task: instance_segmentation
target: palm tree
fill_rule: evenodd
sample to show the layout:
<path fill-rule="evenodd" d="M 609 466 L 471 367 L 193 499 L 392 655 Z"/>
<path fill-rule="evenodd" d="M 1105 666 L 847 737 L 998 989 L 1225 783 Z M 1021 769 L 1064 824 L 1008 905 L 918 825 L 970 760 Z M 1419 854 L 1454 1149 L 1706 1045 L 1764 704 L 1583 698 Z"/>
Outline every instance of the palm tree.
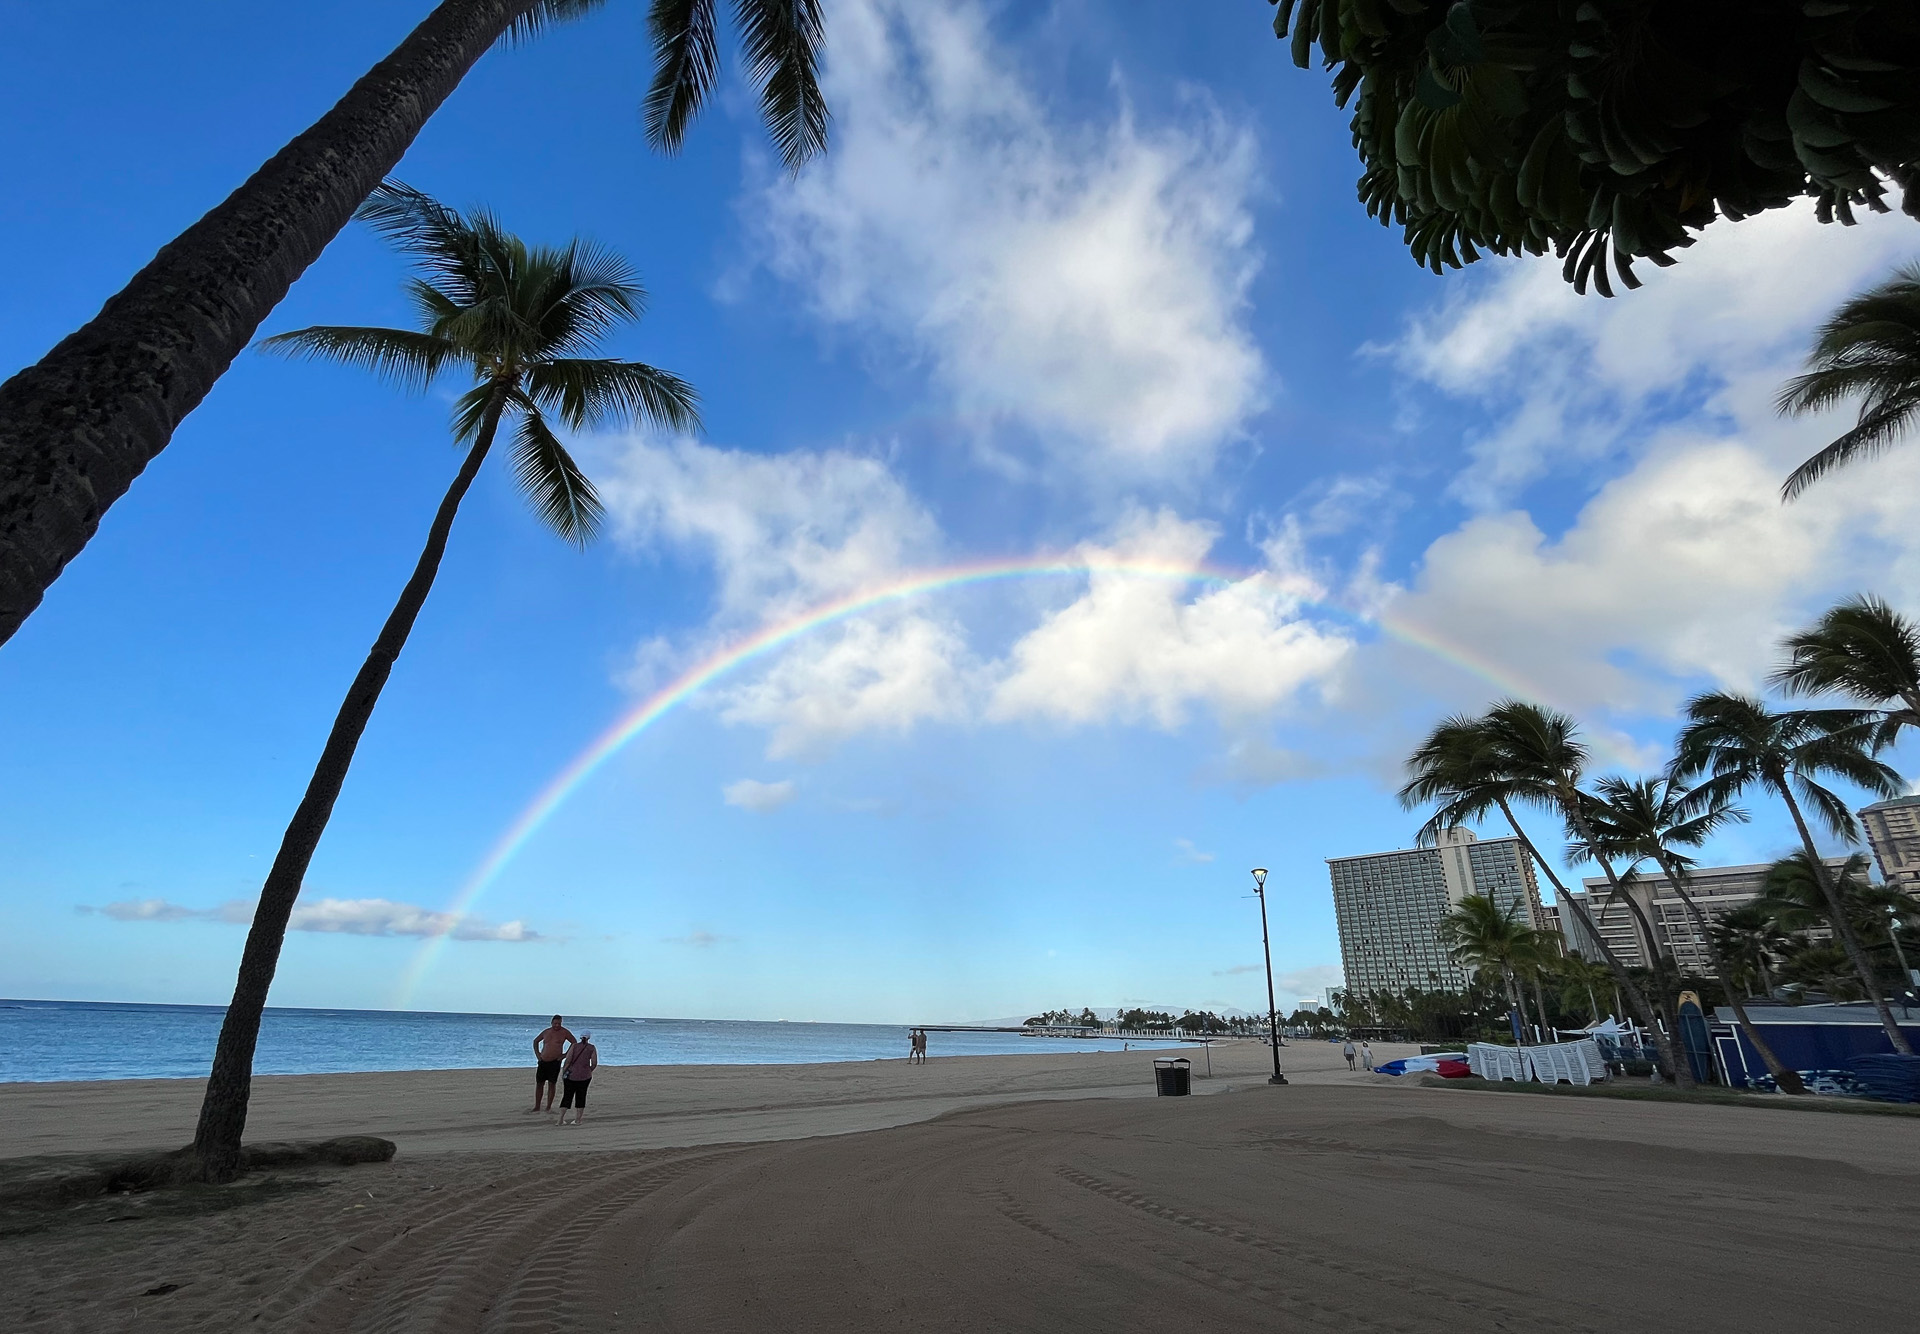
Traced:
<path fill-rule="evenodd" d="M 1774 989 L 1772 973 L 1777 958 L 1788 943 L 1788 936 L 1765 910 L 1750 903 L 1725 914 L 1713 927 L 1712 934 L 1718 957 L 1740 986 L 1749 989 L 1757 982 L 1760 995 L 1771 996 Z"/>
<path fill-rule="evenodd" d="M 1879 741 L 1890 746 L 1902 728 L 1920 726 L 1920 627 L 1872 595 L 1862 595 L 1829 609 L 1814 626 L 1783 641 L 1789 661 L 1771 677 L 1772 682 L 1795 695 L 1839 694 L 1886 710 Z"/>
<path fill-rule="evenodd" d="M 376 190 L 358 214 L 414 259 L 417 276 L 408 286 L 421 328 L 312 327 L 266 339 L 263 348 L 281 354 L 329 359 L 364 367 L 408 387 L 423 388 L 446 369 L 470 370 L 475 384 L 455 402 L 453 432 L 466 454 L 430 525 L 425 549 L 346 695 L 261 892 L 214 1058 L 193 1147 L 197 1172 L 211 1180 L 229 1179 L 237 1167 L 258 1029 L 294 902 L 379 696 L 433 585 L 459 505 L 494 445 L 500 426 L 512 423 L 512 471 L 540 518 L 567 540 L 584 545 L 596 532 L 602 508 L 593 487 L 553 432 L 547 413 L 572 428 L 646 420 L 679 430 L 697 426 L 696 396 L 685 381 L 642 363 L 586 356 L 614 326 L 639 318 L 645 295 L 623 260 L 577 240 L 560 249 L 528 247 L 485 212 L 467 218 L 404 186 L 389 183 Z"/>
<path fill-rule="evenodd" d="M 1894 934 L 1894 922 L 1911 923 L 1920 918 L 1920 900 L 1892 884 L 1870 882 L 1868 861 L 1864 854 L 1852 854 L 1834 878 L 1851 926 L 1867 950 L 1876 973 L 1893 970 L 1899 978 L 1897 990 L 1904 993 L 1910 986 L 1901 966 Z M 1765 914 L 1780 932 L 1805 933 L 1816 930 L 1833 930 L 1832 911 L 1803 852 L 1775 862 L 1767 871 L 1763 893 L 1752 906 Z"/>
<path fill-rule="evenodd" d="M 1835 836 L 1857 842 L 1857 825 L 1846 801 L 1818 780 L 1833 776 L 1884 798 L 1905 791 L 1897 773 L 1869 753 L 1875 744 L 1875 718 L 1862 710 L 1772 711 L 1760 700 L 1719 691 L 1696 695 L 1684 709 L 1688 722 L 1679 735 L 1668 778 L 1679 783 L 1705 775 L 1688 799 L 1697 808 L 1715 801 L 1731 800 L 1750 787 L 1760 787 L 1781 799 L 1791 816 L 1811 870 L 1831 910 L 1835 932 L 1862 981 L 1896 1052 L 1912 1055 L 1910 1044 L 1896 1023 L 1844 906 L 1838 886 L 1819 854 L 1800 802 L 1805 801 Z"/>
<path fill-rule="evenodd" d="M 294 282 L 352 217 L 479 58 L 502 40 L 526 39 L 599 8 L 605 0 L 444 0 L 321 119 L 286 145 L 230 196 L 166 246 L 92 320 L 0 387 L 0 644 L 14 633 L 61 571 L 93 535 L 103 515 L 168 443 L 178 424 L 199 404 Z M 822 43 L 821 0 L 733 0 L 749 76 L 759 87 L 762 113 L 785 163 L 793 170 L 824 147 L 828 117 L 815 75 Z M 648 135 L 655 146 L 671 152 L 713 87 L 718 66 L 716 0 L 651 0 L 649 15 L 656 69 L 645 106 Z"/>
<path fill-rule="evenodd" d="M 1531 801 L 1557 811 L 1573 840 L 1591 845 L 1595 840 L 1587 818 L 1588 800 L 1578 787 L 1590 755 L 1571 716 L 1523 701 L 1505 700 L 1488 710 L 1487 723 L 1502 767 L 1512 784 Z M 1663 1027 L 1639 982 L 1604 942 L 1580 898 L 1567 893 L 1553 875 L 1557 892 L 1600 949 L 1619 987 L 1646 1026 L 1665 1076 L 1682 1088 L 1692 1085 L 1691 1069 L 1676 1056 L 1673 1027 Z M 1623 883 L 1608 854 L 1596 849 L 1593 858 L 1607 880 L 1611 897 L 1623 897 Z M 1638 917 L 1640 911 L 1629 895 L 1625 898 Z M 1642 922 L 1651 940 L 1651 926 Z"/>
<path fill-rule="evenodd" d="M 1444 719 L 1415 750 L 1407 764 L 1412 777 L 1398 795 L 1405 808 L 1434 803 L 1436 811 L 1418 833 L 1421 843 L 1431 843 L 1442 830 L 1462 825 L 1498 810 L 1523 848 L 1555 890 L 1558 903 L 1580 921 L 1597 945 L 1617 987 L 1646 1027 L 1668 1078 L 1684 1078 L 1674 1061 L 1669 1038 L 1656 1021 L 1655 1012 L 1635 978 L 1603 940 L 1581 900 L 1572 895 L 1517 819 L 1516 804 L 1542 805 L 1564 814 L 1566 800 L 1578 801 L 1576 784 L 1587 757 L 1571 718 L 1530 705 L 1504 700 L 1480 719 L 1457 715 Z"/>
<path fill-rule="evenodd" d="M 1554 972 L 1560 987 L 1562 1006 L 1569 1009 L 1574 1008 L 1566 1003 L 1567 993 L 1572 992 L 1576 998 L 1584 995 L 1591 1023 L 1598 1024 L 1603 1017 L 1595 989 L 1596 985 L 1603 987 L 1612 986 L 1612 973 L 1602 964 L 1590 961 L 1576 951 L 1563 951 L 1554 964 Z"/>
<path fill-rule="evenodd" d="M 1802 414 L 1822 410 L 1858 396 L 1861 401 L 1856 424 L 1797 468 L 1783 486 L 1783 496 L 1790 501 L 1831 470 L 1885 450 L 1912 426 L 1920 410 L 1920 262 L 1901 266 L 1890 279 L 1850 299 L 1821 327 L 1807 361 L 1811 370 L 1789 382 L 1776 402 L 1782 414 Z"/>
<path fill-rule="evenodd" d="M 1595 782 L 1588 819 L 1600 846 L 1616 856 L 1655 863 L 1681 900 L 1706 947 L 1716 977 L 1721 983 L 1740 1028 L 1782 1093 L 1797 1095 L 1806 1091 L 1798 1072 L 1783 1064 L 1748 1017 L 1738 974 L 1721 955 L 1711 923 L 1690 892 L 1690 873 L 1696 862 L 1684 850 L 1695 850 L 1727 823 L 1745 823 L 1748 815 L 1723 796 L 1708 796 L 1693 804 L 1687 790 L 1664 778 L 1636 779 L 1608 776 Z M 1674 988 L 1662 985 L 1662 997 L 1665 1002 Z M 1677 1033 L 1677 1009 L 1669 1011 Z"/>
<path fill-rule="evenodd" d="M 1520 1014 L 1523 1028 L 1526 1022 L 1526 1009 L 1519 981 L 1520 974 L 1539 959 L 1541 945 L 1538 933 L 1511 909 L 1482 894 L 1466 894 L 1439 925 L 1439 935 L 1457 961 L 1473 967 L 1478 975 L 1499 978 L 1510 1005 Z"/>

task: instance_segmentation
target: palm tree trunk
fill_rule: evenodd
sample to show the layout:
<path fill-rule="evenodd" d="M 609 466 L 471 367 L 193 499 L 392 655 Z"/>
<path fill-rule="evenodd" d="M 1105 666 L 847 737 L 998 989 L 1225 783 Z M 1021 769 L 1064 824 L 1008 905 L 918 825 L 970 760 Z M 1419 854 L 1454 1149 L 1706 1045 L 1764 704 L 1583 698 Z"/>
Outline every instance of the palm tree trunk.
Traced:
<path fill-rule="evenodd" d="M 424 550 L 341 705 L 313 775 L 291 821 L 263 887 L 242 956 L 234 995 L 223 1020 L 193 1144 L 196 1178 L 219 1183 L 236 1175 L 249 1100 L 252 1065 L 260 1024 L 290 916 L 309 865 L 341 791 L 359 741 L 437 575 L 457 510 L 493 442 L 503 404 L 497 396 L 490 406 L 477 439 L 435 514 Z"/>
<path fill-rule="evenodd" d="M 1537 1012 L 1540 1020 L 1540 1042 L 1545 1043 L 1552 1043 L 1553 1033 L 1539 972 L 1535 971 L 1530 978 L 1534 992 Z"/>
<path fill-rule="evenodd" d="M 1614 896 L 1625 898 L 1631 911 L 1641 926 L 1648 943 L 1652 976 L 1659 991 L 1660 1007 L 1667 1021 L 1664 1035 L 1649 1010 L 1645 1014 L 1658 1056 L 1667 1069 L 1668 1076 L 1677 1087 L 1684 1089 L 1695 1086 L 1690 1066 L 1677 1050 L 1679 1036 L 1678 1019 L 1670 988 L 1666 986 L 1657 940 L 1645 915 L 1624 889 L 1608 857 L 1601 853 L 1593 829 L 1580 807 L 1577 794 L 1571 785 L 1563 785 L 1559 795 L 1568 825 L 1584 844 L 1600 867 Z M 1640 1007 L 1647 1007 L 1643 993 L 1636 1002 Z M 1616 962 L 1608 950 L 1609 965 Z"/>
<path fill-rule="evenodd" d="M 1523 998 L 1512 970 L 1509 965 L 1502 963 L 1501 970 L 1503 985 L 1509 1004 L 1511 1013 L 1518 1014 L 1520 1027 L 1519 1031 L 1515 1036 L 1520 1045 L 1527 1045 L 1524 1037 L 1527 1026 L 1527 1017 Z"/>
<path fill-rule="evenodd" d="M 1784 780 L 1770 784 L 1784 800 L 1793 819 L 1807 855 L 1833 916 L 1833 928 L 1861 979 L 1896 1052 L 1912 1056 L 1912 1047 L 1899 1027 L 1845 910 L 1845 906 L 1826 865 L 1821 859 L 1801 810 Z"/>
<path fill-rule="evenodd" d="M 1570 894 L 1550 865 L 1522 829 L 1507 802 L 1499 798 L 1498 805 L 1524 847 L 1554 887 L 1558 901 L 1573 912 L 1601 951 L 1603 961 L 1613 975 L 1617 994 L 1624 993 L 1632 1008 L 1640 1017 L 1654 1043 L 1658 1060 L 1671 1072 L 1676 1070 L 1669 1038 L 1661 1033 L 1654 1011 L 1644 994 L 1623 964 L 1607 945 L 1583 905 Z M 1617 887 L 1610 868 L 1602 864 L 1612 883 Z M 1591 844 L 1590 830 L 1581 835 Z"/>
<path fill-rule="evenodd" d="M 1681 898 L 1708 951 L 1716 976 L 1726 993 L 1740 1030 L 1762 1060 L 1780 1092 L 1791 1095 L 1806 1094 L 1804 1083 L 1797 1071 L 1786 1067 L 1750 1020 L 1740 993 L 1742 989 L 1714 939 L 1709 921 L 1686 887 L 1683 869 L 1675 860 L 1663 859 L 1663 870 Z"/>
<path fill-rule="evenodd" d="M 343 227 L 477 60 L 536 0 L 445 0 L 321 119 L 282 149 L 229 197 L 165 247 L 92 320 L 0 387 L 0 644 L 10 637 L 96 530 L 105 512 L 168 443 L 175 428 L 197 406 L 293 283 Z"/>

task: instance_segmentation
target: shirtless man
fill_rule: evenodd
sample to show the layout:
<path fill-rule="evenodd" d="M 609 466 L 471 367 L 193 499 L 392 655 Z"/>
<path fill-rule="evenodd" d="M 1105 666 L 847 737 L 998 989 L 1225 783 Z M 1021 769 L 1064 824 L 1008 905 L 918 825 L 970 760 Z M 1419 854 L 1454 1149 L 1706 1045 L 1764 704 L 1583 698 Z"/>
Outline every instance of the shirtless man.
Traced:
<path fill-rule="evenodd" d="M 533 1040 L 533 1049 L 537 1059 L 536 1090 L 532 1111 L 541 1112 L 541 1092 L 544 1085 L 546 1103 L 545 1110 L 551 1113 L 563 1058 L 576 1039 L 562 1024 L 562 1016 L 557 1014 L 552 1017 L 551 1025 Z"/>

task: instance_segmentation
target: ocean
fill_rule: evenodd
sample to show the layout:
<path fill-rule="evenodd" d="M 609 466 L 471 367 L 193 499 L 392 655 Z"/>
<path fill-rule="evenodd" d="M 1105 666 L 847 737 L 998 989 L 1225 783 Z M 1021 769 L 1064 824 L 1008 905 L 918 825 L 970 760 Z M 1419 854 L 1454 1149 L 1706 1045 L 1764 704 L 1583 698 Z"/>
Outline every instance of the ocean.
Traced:
<path fill-rule="evenodd" d="M 0 1082 L 206 1077 L 225 1007 L 0 999 Z M 532 1064 L 532 1038 L 547 1025 L 549 1016 L 427 1012 L 270 1008 L 265 1012 L 254 1065 L 255 1074 L 310 1074 L 422 1069 L 498 1068 Z M 906 1026 L 587 1016 L 567 1016 L 572 1032 L 591 1031 L 603 1065 L 790 1064 L 904 1058 L 908 1047 Z M 1120 1039 L 1045 1039 L 1010 1033 L 929 1033 L 930 1056 L 1122 1049 Z"/>

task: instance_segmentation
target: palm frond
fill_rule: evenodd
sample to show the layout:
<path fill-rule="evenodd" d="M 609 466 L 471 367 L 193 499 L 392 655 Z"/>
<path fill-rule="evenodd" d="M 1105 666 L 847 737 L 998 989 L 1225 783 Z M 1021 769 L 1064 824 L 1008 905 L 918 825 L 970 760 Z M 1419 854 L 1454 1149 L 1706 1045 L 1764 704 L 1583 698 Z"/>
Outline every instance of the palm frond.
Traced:
<path fill-rule="evenodd" d="M 1775 402 L 1782 414 L 1800 414 L 1823 410 L 1853 397 L 1862 400 L 1856 425 L 1795 469 L 1783 486 L 1783 498 L 1790 501 L 1831 470 L 1886 449 L 1920 417 L 1920 263 L 1899 268 L 1892 278 L 1844 303 L 1819 331 L 1808 359 L 1810 370 L 1787 384 Z"/>
<path fill-rule="evenodd" d="M 763 118 L 788 170 L 797 172 L 808 159 L 825 149 L 829 116 L 818 82 L 818 61 L 823 39 L 823 24 L 819 0 L 736 0 L 736 12 L 742 28 L 749 78 L 760 87 Z"/>
<path fill-rule="evenodd" d="M 598 532 L 605 510 L 592 484 L 548 426 L 537 405 L 523 396 L 517 399 L 518 416 L 512 464 L 516 478 L 542 520 L 566 540 L 584 547 Z"/>
<path fill-rule="evenodd" d="M 642 363 L 618 360 L 569 358 L 545 362 L 528 370 L 526 391 L 541 407 L 555 412 L 568 427 L 575 429 L 642 422 L 677 432 L 695 432 L 701 427 L 697 393 L 690 384 L 669 372 Z"/>
<path fill-rule="evenodd" d="M 488 412 L 499 390 L 492 381 L 483 381 L 463 394 L 456 400 L 452 420 L 452 431 L 456 443 L 470 443 L 477 438 L 487 418 Z"/>
<path fill-rule="evenodd" d="M 647 20 L 655 54 L 655 74 L 642 107 L 647 139 L 656 149 L 671 153 L 680 149 L 686 130 L 717 82 L 719 60 L 715 24 L 714 0 L 653 0 Z"/>
<path fill-rule="evenodd" d="M 476 296 L 473 284 L 482 264 L 477 229 L 454 210 L 402 182 L 390 179 L 379 184 L 355 212 L 355 219 L 368 224 L 434 278 L 451 300 L 463 305 Z"/>
<path fill-rule="evenodd" d="M 268 337 L 256 345 L 260 351 L 287 357 L 330 360 L 367 369 L 407 389 L 425 389 L 448 359 L 458 357 L 460 349 L 446 340 L 427 333 L 379 327 L 315 326 Z"/>
<path fill-rule="evenodd" d="M 639 319 L 646 311 L 647 295 L 632 268 L 621 257 L 588 241 L 576 239 L 561 253 L 544 252 L 536 259 L 550 266 L 547 288 L 528 304 L 534 324 L 539 328 L 545 356 L 572 357 L 591 351 L 615 327 Z"/>
<path fill-rule="evenodd" d="M 1911 427 L 1920 413 L 1920 396 L 1864 415 L 1857 425 L 1838 437 L 1795 469 L 1782 485 L 1782 499 L 1788 501 L 1796 499 L 1810 486 L 1836 468 L 1877 455 L 1888 448 Z"/>
<path fill-rule="evenodd" d="M 576 20 L 601 7 L 606 0 L 539 0 L 509 25 L 506 37 L 508 41 L 517 44 L 533 40 L 542 35 L 550 27 Z"/>
<path fill-rule="evenodd" d="M 1788 637 L 1782 644 L 1788 661 L 1769 678 L 1773 684 L 1791 694 L 1808 695 L 1837 692 L 1874 705 L 1920 699 L 1920 628 L 1873 595 L 1861 595 L 1829 608 L 1811 628 Z"/>
<path fill-rule="evenodd" d="M 1790 781 L 1802 804 L 1807 807 L 1834 836 L 1850 842 L 1857 842 L 1859 835 L 1858 825 L 1847 801 L 1838 794 L 1804 774 L 1796 774 Z"/>

